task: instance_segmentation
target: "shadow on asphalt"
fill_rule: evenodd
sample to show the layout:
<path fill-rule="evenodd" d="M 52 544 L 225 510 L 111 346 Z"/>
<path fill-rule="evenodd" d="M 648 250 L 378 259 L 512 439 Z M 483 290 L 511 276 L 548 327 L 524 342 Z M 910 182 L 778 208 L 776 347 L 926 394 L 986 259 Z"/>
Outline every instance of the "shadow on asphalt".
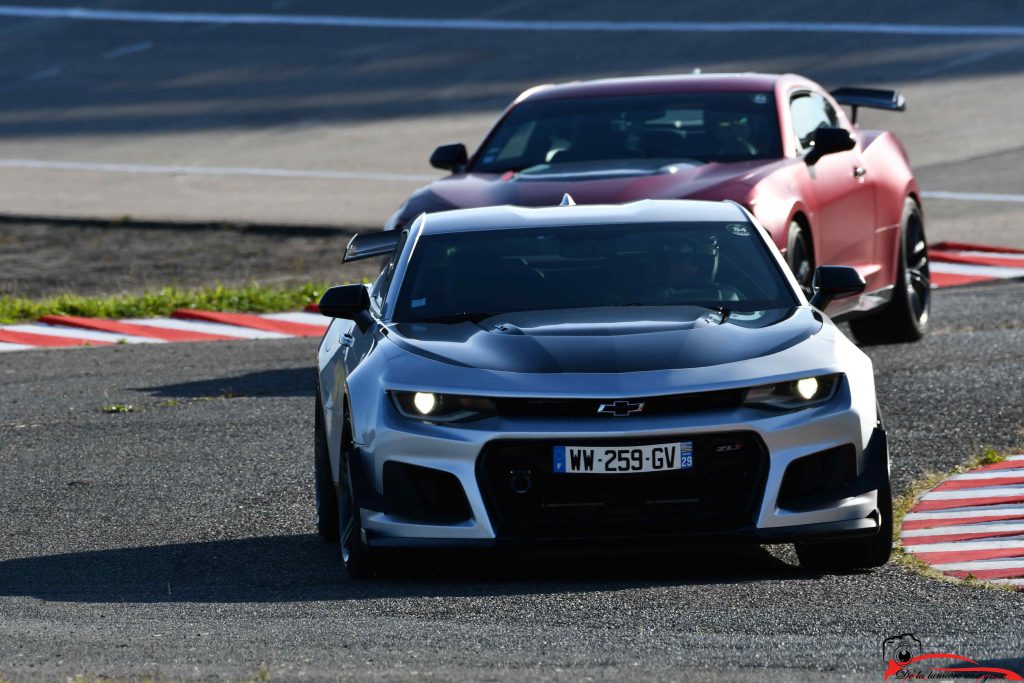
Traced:
<path fill-rule="evenodd" d="M 225 398 L 249 396 L 300 397 L 313 397 L 315 386 L 316 372 L 313 367 L 298 367 L 300 368 L 278 369 L 248 373 L 243 375 L 136 389 L 160 398 L 199 398 L 204 397 Z"/>
<path fill-rule="evenodd" d="M 767 580 L 808 579 L 814 576 L 782 561 L 758 546 L 726 546 L 669 553 L 610 553 L 509 555 L 502 553 L 419 554 L 395 558 L 388 573 L 376 579 L 352 580 L 345 574 L 336 546 L 323 542 L 316 535 L 304 534 L 92 551 L 0 561 L 0 596 L 25 596 L 48 601 L 156 603 L 169 602 L 298 602 L 328 600 L 360 600 L 390 597 L 458 597 L 617 590 L 686 584 L 733 584 Z"/>

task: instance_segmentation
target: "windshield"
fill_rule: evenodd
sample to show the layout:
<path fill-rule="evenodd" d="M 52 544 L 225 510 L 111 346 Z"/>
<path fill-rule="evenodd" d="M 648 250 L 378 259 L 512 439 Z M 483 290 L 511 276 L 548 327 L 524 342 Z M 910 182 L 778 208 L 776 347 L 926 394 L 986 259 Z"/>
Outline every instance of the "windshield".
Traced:
<path fill-rule="evenodd" d="M 596 162 L 663 159 L 667 162 L 683 160 L 727 162 L 782 157 L 781 144 L 774 95 L 770 93 L 687 93 L 525 102 L 511 111 L 478 152 L 470 171 L 484 173 L 519 171 L 533 167 L 578 162 Z"/>
<path fill-rule="evenodd" d="M 396 322 L 459 322 L 507 312 L 619 306 L 698 306 L 739 311 L 755 311 L 796 306 L 796 300 L 768 247 L 749 223 L 692 223 L 624 224 L 493 230 L 424 235 L 419 239 L 401 285 L 393 317 Z"/>

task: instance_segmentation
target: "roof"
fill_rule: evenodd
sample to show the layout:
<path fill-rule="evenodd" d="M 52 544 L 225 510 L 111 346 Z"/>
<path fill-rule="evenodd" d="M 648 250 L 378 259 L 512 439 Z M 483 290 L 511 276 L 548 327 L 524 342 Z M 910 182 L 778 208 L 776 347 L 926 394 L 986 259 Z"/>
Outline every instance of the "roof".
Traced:
<path fill-rule="evenodd" d="M 517 228 L 612 224 L 680 222 L 717 222 L 736 221 L 749 222 L 745 212 L 735 203 L 692 200 L 653 200 L 647 199 L 619 205 L 580 205 L 531 208 L 507 205 L 446 211 L 426 215 L 422 228 L 423 235 L 431 234 Z"/>
<path fill-rule="evenodd" d="M 527 99 L 533 101 L 627 95 L 638 95 L 685 92 L 773 92 L 778 81 L 797 77 L 782 75 L 751 73 L 734 73 L 730 74 L 703 74 L 627 77 L 572 82 L 566 84 L 542 86 L 530 89 L 521 95 L 517 102 Z"/>

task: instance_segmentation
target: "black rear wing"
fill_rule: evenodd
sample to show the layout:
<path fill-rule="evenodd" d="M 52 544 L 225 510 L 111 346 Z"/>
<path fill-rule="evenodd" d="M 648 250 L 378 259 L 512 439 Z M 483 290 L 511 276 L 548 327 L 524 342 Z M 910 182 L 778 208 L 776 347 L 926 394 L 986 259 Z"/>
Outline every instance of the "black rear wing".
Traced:
<path fill-rule="evenodd" d="M 906 111 L 906 98 L 896 90 L 889 90 L 849 87 L 842 87 L 830 92 L 838 104 L 851 107 L 851 117 L 852 123 L 856 124 L 858 108 L 863 107 L 893 111 Z"/>
<path fill-rule="evenodd" d="M 343 263 L 387 255 L 394 251 L 403 233 L 397 229 L 378 232 L 357 234 L 349 241 L 343 256 Z"/>

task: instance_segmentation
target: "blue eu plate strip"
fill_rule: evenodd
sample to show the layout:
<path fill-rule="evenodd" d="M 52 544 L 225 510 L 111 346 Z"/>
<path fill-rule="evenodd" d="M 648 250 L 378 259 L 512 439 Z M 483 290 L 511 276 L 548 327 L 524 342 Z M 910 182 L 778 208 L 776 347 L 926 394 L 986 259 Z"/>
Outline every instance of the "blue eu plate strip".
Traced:
<path fill-rule="evenodd" d="M 553 471 L 556 473 L 565 473 L 566 457 L 566 448 L 563 446 L 555 446 L 553 453 Z"/>

